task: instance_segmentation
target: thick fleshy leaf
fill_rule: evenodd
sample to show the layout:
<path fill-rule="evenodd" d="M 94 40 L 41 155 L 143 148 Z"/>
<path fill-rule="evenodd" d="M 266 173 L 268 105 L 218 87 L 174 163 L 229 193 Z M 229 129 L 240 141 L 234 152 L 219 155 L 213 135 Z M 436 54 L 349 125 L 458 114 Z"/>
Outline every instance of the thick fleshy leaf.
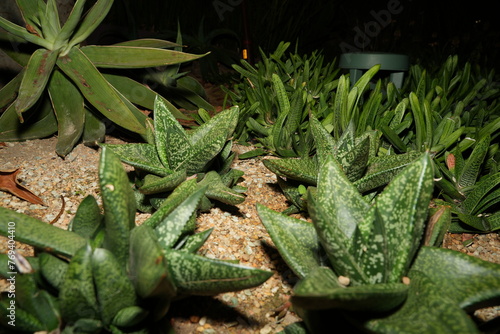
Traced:
<path fill-rule="evenodd" d="M 174 189 L 181 183 L 186 179 L 186 170 L 178 170 L 169 175 L 163 177 L 159 177 L 151 174 L 145 175 L 144 182 L 139 189 L 140 192 L 144 194 L 153 194 L 170 191 Z"/>
<path fill-rule="evenodd" d="M 38 220 L 32 217 L 10 210 L 0 207 L 0 234 L 4 236 L 8 236 L 13 233 L 13 226 L 15 229 L 15 239 L 20 242 L 58 254 L 70 257 L 79 249 L 86 244 L 86 240 L 80 236 L 76 234 L 62 229 Z"/>
<path fill-rule="evenodd" d="M 120 126 L 135 133 L 145 134 L 145 122 L 146 116 L 138 112 L 133 112 L 122 99 L 121 95 L 108 83 L 102 75 L 82 52 L 82 51 L 75 47 L 65 56 L 59 57 L 57 65 L 77 86 L 86 99 L 98 110 L 105 116 Z"/>
<path fill-rule="evenodd" d="M 384 318 L 369 321 L 366 326 L 368 329 L 377 333 L 407 333 L 411 334 L 424 333 L 480 333 L 469 316 L 448 297 L 444 292 L 440 290 L 440 285 L 434 283 L 424 272 L 416 271 L 411 274 L 411 282 L 407 300 L 398 311 Z M 434 272 L 437 268 L 432 269 Z"/>
<path fill-rule="evenodd" d="M 24 123 L 20 123 L 14 104 L 10 104 L 12 105 L 0 115 L 0 141 L 17 141 L 44 138 L 53 134 L 57 131 L 57 120 L 51 106 L 49 98 L 44 98 L 39 108 L 34 108 L 24 113 Z"/>
<path fill-rule="evenodd" d="M 127 276 L 125 272 L 125 266 L 121 265 L 111 252 L 102 248 L 98 248 L 93 251 L 91 262 L 98 304 L 99 306 L 100 317 L 104 324 L 109 324 L 120 310 L 127 307 L 133 306 L 137 303 L 137 298 L 132 283 Z"/>
<path fill-rule="evenodd" d="M 320 258 L 320 248 L 319 243 L 314 226 L 310 223 L 276 212 L 260 204 L 257 204 L 257 211 L 262 222 L 273 241 L 280 254 L 288 265 L 299 278 L 304 278 L 321 265 Z"/>
<path fill-rule="evenodd" d="M 211 228 L 199 233 L 198 233 L 188 236 L 185 242 L 180 250 L 181 251 L 192 253 L 196 253 L 203 245 L 206 241 L 212 232 L 214 228 Z"/>
<path fill-rule="evenodd" d="M 228 187 L 224 184 L 220 175 L 215 171 L 209 171 L 199 183 L 200 186 L 205 186 L 207 187 L 205 195 L 210 199 L 216 200 L 229 205 L 234 205 L 242 203 L 245 199 L 245 195 L 238 192 Z"/>
<path fill-rule="evenodd" d="M 438 288 L 438 297 L 445 298 L 451 300 L 456 305 L 469 311 L 473 310 L 488 304 L 497 305 L 500 298 L 500 265 L 479 259 L 459 252 L 441 248 L 429 247 L 422 247 L 410 272 L 410 278 L 412 278 L 413 273 L 418 271 L 425 274 Z"/>
<path fill-rule="evenodd" d="M 182 164 L 187 158 L 192 148 L 188 140 L 187 135 L 182 127 L 172 114 L 168 107 L 162 99 L 157 97 L 155 101 L 155 106 L 154 111 L 155 115 L 154 120 L 155 139 L 157 154 L 164 166 L 169 166 L 171 170 L 175 170 L 182 169 Z"/>
<path fill-rule="evenodd" d="M 93 112 L 86 108 L 85 109 L 85 119 L 84 128 L 82 136 L 82 140 L 85 146 L 97 147 L 99 143 L 104 142 L 106 131 L 106 125 L 102 119 L 96 116 Z"/>
<path fill-rule="evenodd" d="M 290 158 L 285 159 L 267 159 L 263 160 L 263 164 L 271 171 L 279 176 L 286 178 L 290 178 L 299 181 L 312 185 L 317 185 L 318 169 L 317 164 L 315 160 L 311 158 L 302 159 Z"/>
<path fill-rule="evenodd" d="M 173 173 L 167 166 L 163 165 L 158 156 L 155 146 L 151 144 L 138 143 L 140 144 L 101 144 L 101 147 L 105 147 L 113 152 L 124 162 L 136 168 L 161 176 L 167 176 Z"/>
<path fill-rule="evenodd" d="M 60 258 L 49 253 L 44 252 L 38 255 L 40 263 L 40 270 L 41 274 L 46 281 L 53 287 L 60 291 L 69 264 L 65 261 Z"/>
<path fill-rule="evenodd" d="M 143 224 L 150 226 L 154 228 L 159 224 L 176 208 L 192 194 L 198 189 L 196 179 L 188 179 L 179 185 L 163 202 L 156 212 L 153 213 Z"/>
<path fill-rule="evenodd" d="M 24 75 L 24 69 L 22 69 L 20 73 L 19 73 L 8 83 L 0 89 L 0 108 L 2 108 L 6 107 L 13 102 L 16 98 L 18 94 L 22 79 Z"/>
<path fill-rule="evenodd" d="M 100 209 L 94 197 L 90 195 L 85 197 L 78 207 L 77 211 L 75 215 L 70 224 L 70 230 L 83 237 L 87 239 L 90 239 L 95 236 L 95 234 L 100 226 L 103 219 L 103 217 L 100 212 Z"/>
<path fill-rule="evenodd" d="M 237 291 L 258 286 L 272 276 L 272 272 L 253 268 L 213 259 L 211 259 L 190 253 L 171 250 L 165 254 L 170 269 L 177 286 L 179 294 L 200 295 L 213 295 L 224 292 Z"/>
<path fill-rule="evenodd" d="M 7 20 L 0 15 L 0 28 L 4 29 L 10 33 L 27 41 L 33 43 L 42 47 L 49 50 L 52 48 L 52 44 L 39 36 L 33 34 L 26 29 Z"/>
<path fill-rule="evenodd" d="M 51 75 L 59 53 L 53 51 L 42 49 L 37 49 L 32 55 L 25 69 L 19 90 L 19 94 L 15 104 L 16 111 L 23 122 L 22 113 L 32 107 L 38 100 L 45 89 Z"/>
<path fill-rule="evenodd" d="M 466 161 L 461 173 L 457 178 L 457 183 L 458 187 L 463 188 L 472 186 L 475 184 L 479 174 L 481 166 L 488 152 L 490 144 L 490 135 L 484 137 L 476 143 L 472 152 Z"/>
<path fill-rule="evenodd" d="M 114 46 L 122 46 L 135 47 L 158 48 L 172 48 L 182 46 L 176 43 L 164 40 L 149 38 L 143 38 L 145 39 L 140 39 L 132 40 L 114 44 Z"/>
<path fill-rule="evenodd" d="M 375 284 L 347 287 L 339 283 L 339 279 L 330 268 L 320 267 L 298 283 L 294 289 L 294 295 L 292 298 L 292 303 L 306 309 L 325 309 L 334 308 L 353 311 L 386 312 L 392 310 L 404 302 L 407 296 L 408 286 L 401 283 Z"/>
<path fill-rule="evenodd" d="M 421 156 L 421 153 L 416 151 L 410 151 L 410 152 L 403 154 L 380 156 L 373 158 L 370 162 L 364 176 L 360 179 L 354 182 L 359 191 L 363 193 L 384 185 L 388 183 L 404 168 Z"/>
<path fill-rule="evenodd" d="M 130 46 L 102 46 L 93 45 L 80 48 L 96 67 L 105 68 L 139 68 L 161 66 L 165 66 L 192 61 L 200 58 L 206 55 L 194 55 L 177 51 L 157 48 Z"/>
<path fill-rule="evenodd" d="M 156 97 L 162 98 L 164 103 L 168 106 L 169 110 L 175 118 L 179 119 L 190 120 L 191 118 L 185 115 L 169 102 L 161 97 L 155 92 L 144 85 L 127 77 L 110 74 L 104 74 L 105 79 L 130 101 L 133 103 L 153 111 Z"/>
<path fill-rule="evenodd" d="M 86 0 L 77 0 L 73 6 L 72 10 L 67 19 L 61 30 L 53 43 L 58 46 L 67 41 L 71 37 L 81 18 L 83 13 Z"/>
<path fill-rule="evenodd" d="M 85 116 L 84 101 L 80 92 L 60 71 L 56 70 L 52 75 L 49 82 L 48 89 L 53 108 L 57 118 L 58 124 L 58 139 L 56 147 L 56 153 L 63 157 L 70 153 L 81 137 L 84 128 Z"/>
<path fill-rule="evenodd" d="M 170 276 L 164 256 L 163 251 L 157 240 L 157 236 L 152 228 L 146 225 L 142 225 L 133 229 L 131 233 L 130 240 L 129 275 L 135 288 L 136 292 L 140 298 L 156 297 L 163 300 L 164 304 L 162 309 L 168 310 L 171 299 L 176 295 L 176 288 Z"/>
<path fill-rule="evenodd" d="M 429 204 L 433 190 L 433 179 L 430 156 L 424 153 L 423 157 L 410 165 L 397 175 L 393 180 L 376 199 L 377 214 L 383 222 L 385 233 L 387 237 L 386 255 L 391 274 L 387 282 L 399 282 L 406 273 L 418 249 L 424 230 Z"/>
<path fill-rule="evenodd" d="M 206 188 L 204 187 L 193 193 L 154 228 L 157 235 L 159 245 L 164 249 L 172 248 L 179 239 L 182 234 L 186 232 L 185 229 L 191 217 L 195 214 L 202 196 L 204 195 Z"/>
<path fill-rule="evenodd" d="M 82 21 L 78 26 L 77 30 L 72 34 L 72 39 L 68 42 L 68 46 L 71 47 L 84 41 L 97 27 L 104 19 L 109 11 L 112 5 L 114 0 L 98 0 L 90 9 L 85 16 Z M 78 0 L 75 5 L 75 7 L 78 3 Z"/>
<path fill-rule="evenodd" d="M 104 244 L 105 248 L 111 251 L 122 266 L 125 266 L 128 261 L 129 237 L 130 230 L 135 226 L 135 213 L 136 209 L 135 202 L 135 198 L 127 176 L 119 159 L 110 149 L 103 147 L 100 155 L 99 168 L 99 179 L 104 211 L 105 235 Z"/>
<path fill-rule="evenodd" d="M 81 318 L 99 319 L 99 311 L 97 307 L 97 302 L 94 285 L 91 261 L 92 255 L 92 249 L 89 244 L 78 250 L 72 258 L 61 285 L 59 299 L 63 318 L 72 323 Z"/>

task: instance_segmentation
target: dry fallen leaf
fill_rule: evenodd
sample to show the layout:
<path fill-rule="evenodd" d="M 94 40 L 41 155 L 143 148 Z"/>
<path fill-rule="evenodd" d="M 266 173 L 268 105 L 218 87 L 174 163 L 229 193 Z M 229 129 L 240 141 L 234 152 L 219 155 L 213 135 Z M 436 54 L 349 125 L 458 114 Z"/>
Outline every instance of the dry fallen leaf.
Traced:
<path fill-rule="evenodd" d="M 43 205 L 46 206 L 42 199 L 37 196 L 30 191 L 19 183 L 17 179 L 17 175 L 20 171 L 20 169 L 13 169 L 9 170 L 0 170 L 0 190 L 8 192 L 22 199 L 30 202 L 30 203 Z"/>

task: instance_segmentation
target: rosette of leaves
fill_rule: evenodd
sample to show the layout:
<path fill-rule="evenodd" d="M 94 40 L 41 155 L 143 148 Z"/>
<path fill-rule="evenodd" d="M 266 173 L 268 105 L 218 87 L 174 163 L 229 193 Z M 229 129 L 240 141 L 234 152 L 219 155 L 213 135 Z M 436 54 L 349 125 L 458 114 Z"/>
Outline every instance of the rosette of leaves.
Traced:
<path fill-rule="evenodd" d="M 15 240 L 34 246 L 37 250 L 35 257 L 24 258 L 14 251 L 1 255 L 0 276 L 10 278 L 9 272 L 17 271 L 15 299 L 6 293 L 2 294 L 0 305 L 1 323 L 11 331 L 29 332 L 61 330 L 66 333 L 158 333 L 158 327 L 169 328 L 165 316 L 173 300 L 190 295 L 212 295 L 227 291 L 235 291 L 259 285 L 271 276 L 271 272 L 243 266 L 230 262 L 207 258 L 197 254 L 197 250 L 204 244 L 212 230 L 194 233 L 196 212 L 205 188 L 198 189 L 194 180 L 187 181 L 182 194 L 177 192 L 176 198 L 184 199 L 169 211 L 158 211 L 140 226 L 135 225 L 135 199 L 126 174 L 119 159 L 108 148 L 103 148 L 100 156 L 99 179 L 104 210 L 103 215 L 92 195 L 85 198 L 78 208 L 68 230 L 64 230 L 31 217 L 0 207 L 0 235 L 9 236 L 9 226 L 15 222 Z M 16 306 L 16 327 L 7 325 L 10 304 L 13 299 Z"/>
<path fill-rule="evenodd" d="M 387 184 L 396 174 L 421 154 L 417 152 L 410 152 L 403 154 L 380 154 L 379 135 L 378 131 L 367 131 L 358 137 L 352 121 L 337 141 L 315 117 L 311 116 L 309 123 L 316 148 L 316 155 L 312 157 L 300 158 L 267 159 L 262 162 L 270 170 L 277 175 L 280 187 L 292 205 L 284 213 L 293 213 L 308 210 L 305 196 L 307 187 L 311 186 L 315 187 L 318 183 L 317 179 L 320 165 L 327 159 L 332 156 L 340 163 L 348 178 L 357 188 L 361 192 L 366 194 L 375 192 L 379 188 Z"/>
<path fill-rule="evenodd" d="M 378 333 L 421 333 L 423 327 L 425 332 L 442 332 L 443 328 L 448 328 L 451 333 L 478 332 L 474 323 L 463 309 L 474 310 L 482 302 L 497 302 L 500 295 L 500 266 L 456 252 L 437 248 L 421 247 L 421 242 L 433 189 L 433 174 L 429 154 L 423 154 L 421 158 L 409 165 L 395 177 L 373 201 L 368 201 L 348 179 L 339 163 L 332 157 L 327 158 L 320 169 L 316 194 L 308 191 L 308 203 L 312 224 L 271 210 L 262 205 L 257 205 L 259 216 L 284 260 L 300 279 L 294 289 L 292 304 L 304 321 L 303 325 L 294 325 L 287 333 L 324 333 L 331 329 L 332 324 L 346 332 L 358 332 L 362 329 Z"/>
<path fill-rule="evenodd" d="M 231 151 L 232 143 L 230 139 L 236 125 L 238 117 L 238 107 L 232 107 L 215 115 L 206 122 L 190 131 L 185 130 L 170 111 L 168 105 L 161 99 L 157 99 L 155 104 L 153 125 L 150 130 L 149 143 L 134 143 L 120 145 L 102 144 L 116 153 L 123 162 L 135 167 L 137 174 L 136 186 L 138 199 L 141 204 L 140 209 L 144 211 L 150 211 L 159 207 L 165 198 L 187 178 L 194 178 L 199 182 L 199 186 L 207 186 L 203 206 L 204 210 L 211 205 L 208 199 L 216 200 L 227 204 L 234 205 L 242 202 L 245 198 L 243 193 L 246 189 L 235 185 L 244 172 L 229 168 L 236 155 Z"/>
<path fill-rule="evenodd" d="M 81 138 L 88 143 L 102 142 L 105 131 L 104 118 L 130 132 L 146 136 L 145 115 L 137 106 L 152 109 L 155 93 L 138 83 L 120 75 L 105 75 L 96 68 L 128 69 L 170 65 L 190 61 L 201 57 L 168 49 L 177 45 L 170 42 L 152 39 L 131 41 L 109 46 L 81 45 L 103 20 L 113 4 L 113 0 L 98 0 L 84 13 L 85 0 L 77 0 L 66 22 L 61 26 L 57 6 L 55 0 L 18 0 L 17 3 L 26 25 L 22 27 L 0 17 L 0 27 L 6 30 L 7 34 L 4 38 L 14 46 L 14 52 L 4 50 L 24 67 L 22 71 L 0 91 L 0 108 L 5 109 L 0 118 L 0 141 L 14 141 L 45 137 L 57 132 L 58 140 L 56 151 L 61 156 L 67 155 Z M 177 117 L 185 117 L 178 111 Z M 32 51 L 31 57 L 26 51 Z"/>
<path fill-rule="evenodd" d="M 435 162 L 439 168 L 437 172 L 439 177 L 436 184 L 440 190 L 440 196 L 446 201 L 438 200 L 434 201 L 439 205 L 449 207 L 452 213 L 451 221 L 448 223 L 450 232 L 490 232 L 500 229 L 500 212 L 497 207 L 500 202 L 500 173 L 498 169 L 498 144 L 491 144 L 491 137 L 487 135 L 477 141 L 470 139 L 468 140 L 475 143 L 471 151 L 465 157 L 458 146 L 452 151 L 446 153 L 444 162 Z"/>

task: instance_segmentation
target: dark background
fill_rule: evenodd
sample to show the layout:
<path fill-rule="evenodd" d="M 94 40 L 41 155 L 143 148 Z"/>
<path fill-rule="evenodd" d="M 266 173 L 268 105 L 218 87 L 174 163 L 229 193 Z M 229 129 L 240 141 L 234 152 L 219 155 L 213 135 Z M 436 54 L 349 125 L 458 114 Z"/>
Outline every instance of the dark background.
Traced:
<path fill-rule="evenodd" d="M 461 61 L 477 62 L 485 66 L 496 66 L 500 44 L 498 23 L 493 6 L 485 1 L 428 1 L 409 0 L 337 1 L 315 0 L 311 1 L 287 0 L 208 0 L 204 1 L 186 0 L 178 1 L 142 0 L 117 0 L 106 20 L 107 25 L 101 27 L 97 40 L 108 43 L 111 39 L 159 36 L 174 39 L 179 24 L 188 46 L 199 51 L 215 46 L 237 52 L 243 48 L 246 41 L 251 43 L 252 54 L 258 58 L 258 49 L 262 48 L 266 52 L 273 52 L 280 41 L 290 41 L 302 53 L 309 53 L 320 49 L 328 60 L 332 60 L 344 51 L 382 51 L 408 54 L 414 62 L 427 63 L 431 65 L 442 63 L 449 55 L 458 54 Z M 398 13 L 389 13 L 388 6 L 399 9 Z M 224 34 L 218 29 L 224 29 L 232 33 Z M 384 22 L 377 22 L 375 14 Z M 370 34 L 361 35 L 359 31 Z"/>

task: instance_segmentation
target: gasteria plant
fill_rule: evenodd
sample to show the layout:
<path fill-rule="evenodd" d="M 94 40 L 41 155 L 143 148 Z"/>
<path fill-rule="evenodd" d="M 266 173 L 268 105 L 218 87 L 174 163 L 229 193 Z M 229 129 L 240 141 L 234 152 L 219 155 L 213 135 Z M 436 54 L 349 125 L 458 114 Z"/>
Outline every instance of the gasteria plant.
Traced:
<path fill-rule="evenodd" d="M 355 332 L 362 329 L 378 333 L 412 333 L 429 332 L 439 332 L 446 327 L 453 333 L 469 332 L 477 334 L 477 329 L 470 317 L 462 309 L 472 310 L 481 302 L 500 298 L 500 266 L 456 252 L 437 248 L 421 247 L 421 242 L 433 189 L 432 164 L 428 153 L 402 170 L 373 201 L 363 197 L 344 173 L 340 164 L 331 156 L 320 166 L 317 191 L 308 191 L 308 206 L 313 224 L 272 211 L 262 205 L 257 205 L 259 216 L 283 258 L 300 279 L 294 290 L 292 303 L 304 320 L 301 333 L 325 333 L 333 324 L 344 331 Z M 292 329 L 300 330 L 296 324 Z"/>
<path fill-rule="evenodd" d="M 314 111 L 318 113 L 328 105 L 327 101 L 337 84 L 337 75 L 340 70 L 335 68 L 334 63 L 324 64 L 324 57 L 316 52 L 307 57 L 296 54 L 284 55 L 291 44 L 281 42 L 275 52 L 268 56 L 261 51 L 262 60 L 254 66 L 242 59 L 241 66 L 237 65 L 232 66 L 241 76 L 241 82 L 235 85 L 232 91 L 225 89 L 233 103 L 241 107 L 241 115 L 235 137 L 244 142 L 255 138 L 262 143 L 265 149 L 280 156 L 307 156 L 312 150 L 310 136 L 307 132 L 307 120 L 308 114 L 316 104 L 321 103 L 321 107 L 315 107 Z M 251 154 L 263 153 L 263 151 L 256 151 Z"/>
<path fill-rule="evenodd" d="M 233 107 L 219 113 L 200 126 L 187 132 L 176 119 L 162 99 L 156 99 L 154 111 L 154 126 L 149 127 L 150 131 L 148 143 L 130 144 L 102 144 L 114 152 L 122 161 L 136 168 L 137 172 L 137 179 L 136 184 L 139 198 L 144 205 L 141 209 L 148 210 L 159 207 L 157 203 L 161 201 L 188 177 L 196 178 L 199 182 L 199 186 L 207 185 L 206 197 L 233 205 L 243 202 L 246 197 L 241 193 L 246 189 L 234 185 L 244 173 L 230 168 L 235 156 L 231 151 L 232 143 L 230 139 L 236 125 L 238 117 L 238 107 Z M 204 209 L 209 204 L 205 198 Z"/>
<path fill-rule="evenodd" d="M 77 0 L 66 22 L 61 26 L 55 0 L 36 0 L 32 1 L 18 0 L 17 3 L 27 27 L 19 26 L 0 17 L 0 27 L 8 32 L 6 39 L 17 46 L 28 44 L 37 48 L 31 56 L 15 51 L 10 53 L 24 68 L 11 82 L 0 91 L 1 108 L 5 109 L 0 118 L 0 140 L 7 141 L 40 138 L 58 132 L 57 153 L 62 156 L 67 155 L 82 136 L 86 142 L 102 141 L 105 127 L 102 121 L 103 116 L 128 131 L 144 136 L 146 132 L 145 122 L 146 116 L 135 104 L 149 109 L 153 103 L 151 97 L 154 93 L 125 77 L 114 75 L 104 75 L 96 68 L 112 68 L 116 69 L 149 67 L 169 65 L 190 61 L 201 57 L 168 49 L 177 44 L 159 40 L 136 40 L 109 46 L 80 46 L 103 20 L 113 4 L 113 0 L 98 0 L 84 16 L 83 12 L 86 0 Z M 178 112 L 177 117 L 184 117 Z"/>
<path fill-rule="evenodd" d="M 379 131 L 368 131 L 356 137 L 356 131 L 352 121 L 337 141 L 315 117 L 311 115 L 309 124 L 316 149 L 316 155 L 312 157 L 300 158 L 264 159 L 263 163 L 267 168 L 277 175 L 279 184 L 285 195 L 292 205 L 284 212 L 291 213 L 308 210 L 305 195 L 306 186 L 317 186 L 319 169 L 325 160 L 332 156 L 340 163 L 349 180 L 355 185 L 360 192 L 368 194 L 387 184 L 395 175 L 419 156 L 419 152 L 410 152 L 402 154 L 383 154 L 379 144 Z"/>
<path fill-rule="evenodd" d="M 269 278 L 273 273 L 220 260 L 211 259 L 195 254 L 210 235 L 211 229 L 194 234 L 196 212 L 206 187 L 198 189 L 194 180 L 187 181 L 187 185 L 176 196 L 183 199 L 173 210 L 156 212 L 140 226 L 135 225 L 135 199 L 126 174 L 119 159 L 105 146 L 100 155 L 99 180 L 105 214 L 101 214 L 96 201 L 91 195 L 82 201 L 67 231 L 32 218 L 0 207 L 0 235 L 9 236 L 9 227 L 15 222 L 15 240 L 37 247 L 36 256 L 25 259 L 14 250 L 1 256 L 0 276 L 9 277 L 9 272 L 17 271 L 16 280 L 15 299 L 3 293 L 0 302 L 1 323 L 11 331 L 31 332 L 42 331 L 61 331 L 65 333 L 158 333 L 167 332 L 169 325 L 163 321 L 172 301 L 190 295 L 212 295 L 227 291 L 234 291 L 257 286 Z M 16 327 L 7 325 L 10 301 L 16 301 Z"/>

